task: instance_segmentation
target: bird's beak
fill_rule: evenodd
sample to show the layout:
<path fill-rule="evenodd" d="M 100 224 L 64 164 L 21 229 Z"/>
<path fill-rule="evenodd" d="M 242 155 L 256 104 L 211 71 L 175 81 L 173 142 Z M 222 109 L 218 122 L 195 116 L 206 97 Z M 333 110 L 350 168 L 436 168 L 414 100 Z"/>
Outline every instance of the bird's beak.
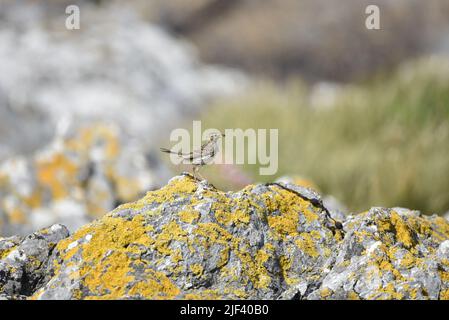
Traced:
<path fill-rule="evenodd" d="M 225 134 L 223 132 L 222 137 L 225 137 Z"/>

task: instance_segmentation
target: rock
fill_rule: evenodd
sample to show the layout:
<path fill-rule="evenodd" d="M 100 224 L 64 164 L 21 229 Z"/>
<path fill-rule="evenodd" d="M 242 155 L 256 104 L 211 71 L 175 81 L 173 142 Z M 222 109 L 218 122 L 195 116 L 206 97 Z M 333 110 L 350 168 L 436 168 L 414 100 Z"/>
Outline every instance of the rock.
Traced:
<path fill-rule="evenodd" d="M 331 195 L 327 195 L 323 197 L 323 205 L 328 209 L 330 213 L 333 218 L 340 221 L 344 221 L 346 219 L 346 215 L 348 215 L 349 210 L 335 197 Z"/>
<path fill-rule="evenodd" d="M 228 299 L 449 299 L 449 222 L 438 216 L 423 216 L 418 212 L 400 208 L 375 208 L 360 214 L 346 217 L 342 229 L 330 218 L 317 193 L 306 188 L 286 183 L 250 185 L 238 192 L 221 192 L 206 182 L 198 182 L 186 174 L 174 178 L 162 189 L 150 192 L 138 201 L 122 205 L 100 219 L 84 226 L 71 236 L 59 242 L 47 267 L 48 281 L 32 295 L 31 299 L 199 299 L 219 298 Z"/>
<path fill-rule="evenodd" d="M 69 235 L 67 228 L 61 225 L 57 224 L 41 230 L 25 237 L 14 236 L 9 238 L 0 238 L 0 299 L 23 299 L 27 296 L 31 295 L 38 287 L 41 282 L 49 275 L 46 272 L 47 264 L 55 246 L 61 240 L 65 238 Z"/>
<path fill-rule="evenodd" d="M 331 195 L 325 195 L 322 200 L 320 196 L 320 201 L 322 201 L 323 206 L 328 210 L 331 216 L 335 219 L 339 221 L 344 221 L 345 217 L 348 212 L 348 210 L 338 199 Z M 278 182 L 294 184 L 301 187 L 310 189 L 316 192 L 320 191 L 317 185 L 312 181 L 306 178 L 302 177 L 298 175 L 294 175 L 290 176 L 286 175 L 281 177 L 276 180 Z"/>
<path fill-rule="evenodd" d="M 309 188 L 318 192 L 319 192 L 319 189 L 317 185 L 312 181 L 299 175 L 286 175 L 277 179 L 276 182 L 285 183 L 290 183 L 295 184 L 302 187 Z"/>
<path fill-rule="evenodd" d="M 136 200 L 148 190 L 156 188 L 157 182 L 168 176 L 168 171 L 157 160 L 148 161 L 147 154 L 139 143 L 126 136 L 117 125 L 105 123 L 92 123 L 84 125 L 69 126 L 59 133 L 50 145 L 28 158 L 22 157 L 12 158 L 0 164 L 0 234 L 4 236 L 15 234 L 24 235 L 52 223 L 63 223 L 72 231 L 113 209 L 119 204 Z"/>
<path fill-rule="evenodd" d="M 309 295 L 308 299 L 449 299 L 448 292 L 449 280 L 447 271 L 449 266 L 449 257 L 447 249 L 449 236 L 449 223 L 441 217 L 435 215 L 430 217 L 422 216 L 419 212 L 401 208 L 386 209 L 382 208 L 373 208 L 369 211 L 353 216 L 347 217 L 345 224 L 346 235 L 335 250 L 337 254 L 332 269 L 324 278 L 319 288 Z"/>

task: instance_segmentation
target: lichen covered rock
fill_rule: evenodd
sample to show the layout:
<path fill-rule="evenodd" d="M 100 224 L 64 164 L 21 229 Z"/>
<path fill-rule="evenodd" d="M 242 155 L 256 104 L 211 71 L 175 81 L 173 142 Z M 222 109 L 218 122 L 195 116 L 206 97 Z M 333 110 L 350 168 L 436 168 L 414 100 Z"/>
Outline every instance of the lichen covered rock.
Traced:
<path fill-rule="evenodd" d="M 7 238 L 0 238 L 0 299 L 19 299 L 31 295 L 36 289 L 47 277 L 46 268 L 52 252 L 57 243 L 69 235 L 67 228 L 57 224 L 34 233 L 25 237 L 16 236 Z"/>
<path fill-rule="evenodd" d="M 449 224 L 444 218 L 437 216 L 421 216 L 419 212 L 401 208 L 386 209 L 374 208 L 369 211 L 348 218 L 345 224 L 346 235 L 336 249 L 337 255 L 331 271 L 326 275 L 319 289 L 307 298 L 365 299 L 449 299 Z"/>
<path fill-rule="evenodd" d="M 102 218 L 83 227 L 70 237 L 59 242 L 48 266 L 49 281 L 33 295 L 33 299 L 304 299 L 441 299 L 448 298 L 449 278 L 449 223 L 443 218 L 422 216 L 417 212 L 397 208 L 393 209 L 374 208 L 362 214 L 347 217 L 342 226 L 332 218 L 317 193 L 310 189 L 287 183 L 251 185 L 238 192 L 221 192 L 205 182 L 198 182 L 189 176 L 174 177 L 163 189 L 150 192 L 142 199 L 119 207 Z"/>

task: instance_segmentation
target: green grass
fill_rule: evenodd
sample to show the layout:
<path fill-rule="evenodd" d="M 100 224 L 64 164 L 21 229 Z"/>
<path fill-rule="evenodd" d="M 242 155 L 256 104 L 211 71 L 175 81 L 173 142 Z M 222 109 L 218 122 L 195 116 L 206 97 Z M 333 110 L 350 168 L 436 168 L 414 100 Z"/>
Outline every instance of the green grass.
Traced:
<path fill-rule="evenodd" d="M 281 87 L 268 83 L 260 84 L 241 96 L 220 102 L 203 117 L 203 128 L 279 128 L 279 169 L 276 176 L 258 176 L 258 166 L 246 165 L 241 168 L 256 181 L 270 181 L 281 175 L 300 175 L 314 181 L 323 193 L 335 195 L 353 211 L 364 210 L 372 206 L 402 206 L 420 210 L 426 213 L 443 213 L 449 209 L 449 61 L 432 59 L 409 63 L 393 74 L 380 76 L 370 82 L 357 86 L 345 86 L 338 91 L 331 105 L 326 108 L 311 105 L 309 97 L 310 88 L 298 80 Z M 214 178 L 216 182 L 231 189 L 233 184 L 224 178 Z"/>

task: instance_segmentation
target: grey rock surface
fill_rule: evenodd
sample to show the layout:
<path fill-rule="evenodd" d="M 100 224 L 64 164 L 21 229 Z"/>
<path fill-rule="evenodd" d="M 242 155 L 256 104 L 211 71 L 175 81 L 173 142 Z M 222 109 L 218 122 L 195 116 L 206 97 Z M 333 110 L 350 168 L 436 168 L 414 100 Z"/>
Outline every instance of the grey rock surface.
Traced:
<path fill-rule="evenodd" d="M 0 299 L 23 299 L 32 294 L 47 276 L 47 264 L 57 243 L 69 235 L 68 229 L 61 225 L 57 224 L 41 230 L 24 237 L 15 236 L 7 238 L 0 238 Z"/>

